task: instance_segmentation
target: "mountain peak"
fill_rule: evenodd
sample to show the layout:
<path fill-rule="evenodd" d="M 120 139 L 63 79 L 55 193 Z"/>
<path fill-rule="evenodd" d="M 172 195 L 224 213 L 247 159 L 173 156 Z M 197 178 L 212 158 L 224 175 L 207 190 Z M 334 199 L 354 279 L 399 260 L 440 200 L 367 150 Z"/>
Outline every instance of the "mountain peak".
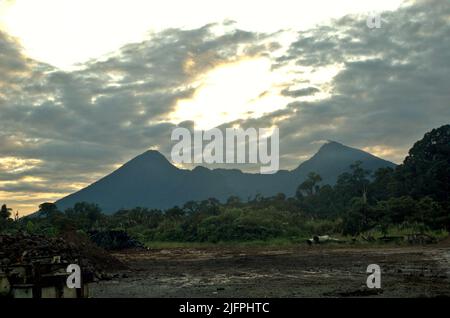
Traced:
<path fill-rule="evenodd" d="M 319 150 L 319 151 L 324 150 L 333 149 L 337 149 L 341 148 L 343 149 L 348 148 L 350 147 L 346 146 L 343 144 L 336 141 L 331 140 L 327 140 L 327 142 L 322 145 Z"/>
<path fill-rule="evenodd" d="M 133 165 L 134 166 L 152 166 L 156 168 L 161 167 L 170 167 L 175 168 L 168 160 L 165 156 L 158 151 L 156 150 L 148 150 L 143 153 L 130 160 L 130 161 L 125 164 L 127 166 Z"/>
<path fill-rule="evenodd" d="M 142 153 L 141 155 L 140 155 L 136 157 L 144 157 L 148 159 L 156 159 L 160 160 L 162 159 L 167 160 L 163 154 L 156 150 L 154 150 L 150 149 Z"/>
<path fill-rule="evenodd" d="M 150 158 L 162 158 L 166 159 L 165 156 L 158 151 L 156 150 L 150 149 L 141 154 L 141 156 L 144 156 Z"/>
<path fill-rule="evenodd" d="M 336 141 L 331 141 L 330 139 L 328 142 L 322 145 L 318 151 L 313 157 L 318 156 L 337 156 L 342 155 L 346 153 L 358 156 L 358 154 L 361 155 L 366 156 L 370 156 L 374 157 L 372 155 L 362 150 L 345 145 Z"/>
<path fill-rule="evenodd" d="M 377 157 L 360 149 L 350 147 L 338 142 L 329 140 L 329 141 L 321 146 L 318 152 L 309 159 L 298 166 L 294 171 L 299 174 L 299 177 L 305 177 L 304 173 L 315 172 L 321 175 L 325 183 L 333 184 L 341 173 L 349 171 L 350 165 L 358 161 L 362 162 L 363 168 L 372 172 L 377 170 L 382 167 L 395 167 L 395 164 Z"/>

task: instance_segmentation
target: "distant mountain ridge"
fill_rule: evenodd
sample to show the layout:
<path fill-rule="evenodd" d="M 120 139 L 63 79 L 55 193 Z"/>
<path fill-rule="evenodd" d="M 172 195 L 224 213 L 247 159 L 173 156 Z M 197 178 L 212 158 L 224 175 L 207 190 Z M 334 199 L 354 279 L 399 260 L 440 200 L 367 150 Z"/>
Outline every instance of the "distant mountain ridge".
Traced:
<path fill-rule="evenodd" d="M 334 141 L 330 141 L 322 146 L 315 155 L 291 171 L 281 170 L 274 174 L 252 174 L 233 169 L 210 169 L 203 167 L 197 167 L 192 170 L 179 169 L 173 165 L 159 152 L 152 150 L 147 151 L 127 162 L 121 167 L 110 174 L 83 189 L 56 201 L 57 206 L 63 210 L 72 206 L 78 202 L 88 202 L 98 204 L 105 213 L 113 213 L 122 208 L 146 207 L 163 209 L 183 204 L 191 200 L 201 200 L 213 197 L 223 201 L 233 195 L 239 196 L 244 200 L 257 194 L 264 196 L 269 196 L 281 193 L 292 196 L 298 186 L 310 172 L 316 172 L 322 176 L 324 184 L 334 184 L 339 175 L 349 170 L 349 166 L 357 161 L 361 161 L 364 168 L 373 171 L 383 167 L 395 167 L 394 163 L 379 158 L 361 150 L 349 147 Z"/>

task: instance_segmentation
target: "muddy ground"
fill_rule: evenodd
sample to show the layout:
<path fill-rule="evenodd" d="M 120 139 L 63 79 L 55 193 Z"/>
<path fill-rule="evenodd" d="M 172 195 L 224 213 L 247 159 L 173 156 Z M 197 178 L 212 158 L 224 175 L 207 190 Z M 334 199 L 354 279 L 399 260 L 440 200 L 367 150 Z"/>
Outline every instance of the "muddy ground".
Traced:
<path fill-rule="evenodd" d="M 450 297 L 450 245 L 439 245 L 396 247 L 302 246 L 290 248 L 258 247 L 228 247 L 190 248 L 129 251 L 113 254 L 130 267 L 129 269 L 116 272 L 110 280 L 97 282 L 91 287 L 93 297 L 288 297 Z M 381 290 L 369 290 L 366 286 L 366 269 L 369 264 L 378 264 L 381 268 Z"/>

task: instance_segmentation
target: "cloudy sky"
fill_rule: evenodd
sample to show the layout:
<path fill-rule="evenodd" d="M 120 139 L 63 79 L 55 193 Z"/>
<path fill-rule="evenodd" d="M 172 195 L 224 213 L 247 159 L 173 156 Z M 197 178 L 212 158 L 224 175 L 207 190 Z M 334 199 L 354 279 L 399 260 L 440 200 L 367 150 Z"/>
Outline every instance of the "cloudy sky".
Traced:
<path fill-rule="evenodd" d="M 34 211 L 39 203 L 56 200 L 91 183 L 147 149 L 157 149 L 169 157 L 171 147 L 170 134 L 176 125 L 206 129 L 217 127 L 280 127 L 281 169 L 291 169 L 312 155 L 324 140 L 332 139 L 362 149 L 399 164 L 413 143 L 428 130 L 450 122 L 450 0 L 412 1 L 349 1 L 321 0 L 219 1 L 69 0 L 0 0 L 0 201 L 24 214 Z M 380 28 L 368 28 L 367 18 L 379 15 L 382 19 Z"/>

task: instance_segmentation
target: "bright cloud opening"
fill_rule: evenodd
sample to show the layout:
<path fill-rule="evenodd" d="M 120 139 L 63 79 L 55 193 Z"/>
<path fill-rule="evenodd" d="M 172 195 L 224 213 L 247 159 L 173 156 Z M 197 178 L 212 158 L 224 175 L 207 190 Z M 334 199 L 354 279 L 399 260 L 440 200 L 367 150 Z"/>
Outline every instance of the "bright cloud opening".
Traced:
<path fill-rule="evenodd" d="M 203 75 L 197 82 L 198 88 L 193 98 L 180 100 L 177 105 L 177 111 L 172 114 L 171 122 L 178 123 L 187 120 L 194 120 L 196 129 L 206 130 L 234 120 L 258 117 L 265 113 L 274 111 L 285 106 L 286 98 L 279 96 L 274 88 L 279 84 L 282 79 L 279 73 L 271 71 L 271 61 L 265 58 L 255 58 L 253 59 L 245 59 L 238 62 L 226 64 L 220 66 Z"/>

